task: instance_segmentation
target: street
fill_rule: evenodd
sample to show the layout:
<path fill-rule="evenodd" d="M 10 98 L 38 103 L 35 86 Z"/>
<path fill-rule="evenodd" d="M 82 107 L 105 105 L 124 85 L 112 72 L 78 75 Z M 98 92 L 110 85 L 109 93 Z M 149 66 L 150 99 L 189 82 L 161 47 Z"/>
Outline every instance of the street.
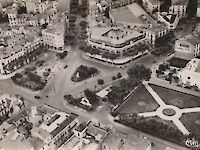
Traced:
<path fill-rule="evenodd" d="M 44 89 L 38 92 L 31 92 L 33 91 L 18 86 L 13 83 L 11 79 L 5 80 L 0 81 L 0 90 L 4 93 L 13 94 L 17 94 L 24 97 L 25 101 L 26 101 L 31 105 L 40 105 L 44 104 L 58 109 L 63 111 L 70 112 L 74 113 L 79 115 L 79 119 L 82 121 L 86 121 L 92 119 L 96 120 L 106 125 L 112 126 L 117 130 L 124 133 L 133 133 L 139 135 L 141 134 L 141 132 L 131 129 L 130 128 L 114 122 L 112 117 L 109 112 L 109 107 L 108 103 L 103 106 L 97 111 L 93 113 L 89 113 L 83 110 L 78 109 L 73 107 L 65 102 L 64 97 L 65 94 L 70 94 L 74 96 L 80 95 L 86 88 L 93 89 L 97 86 L 98 88 L 97 80 L 102 78 L 105 82 L 105 85 L 108 85 L 113 82 L 112 76 L 116 76 L 118 72 L 122 72 L 121 73 L 123 77 L 127 77 L 127 70 L 131 67 L 136 64 L 142 64 L 148 67 L 155 68 L 156 62 L 163 61 L 163 57 L 157 58 L 149 54 L 135 60 L 123 68 L 118 68 L 110 66 L 106 66 L 100 63 L 90 61 L 82 57 L 82 52 L 77 48 L 73 48 L 69 53 L 65 59 L 63 60 L 63 64 L 69 66 L 66 68 L 62 67 L 58 69 L 58 70 L 55 74 L 50 80 Z M 81 65 L 85 65 L 94 67 L 100 69 L 100 74 L 94 77 L 88 79 L 84 81 L 75 83 L 71 81 L 71 75 L 75 72 L 76 68 Z M 184 150 L 184 148 L 177 145 L 149 135 L 143 134 L 141 135 L 148 137 L 154 144 L 153 150 L 163 150 L 167 147 L 173 147 L 182 150 Z M 34 97 L 35 95 L 39 95 L 41 98 L 36 100 Z"/>

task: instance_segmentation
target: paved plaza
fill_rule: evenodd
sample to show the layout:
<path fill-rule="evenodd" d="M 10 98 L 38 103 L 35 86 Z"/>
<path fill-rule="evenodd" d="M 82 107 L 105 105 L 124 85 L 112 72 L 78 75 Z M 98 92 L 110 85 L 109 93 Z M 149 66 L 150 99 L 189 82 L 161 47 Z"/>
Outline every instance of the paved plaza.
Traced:
<path fill-rule="evenodd" d="M 182 133 L 186 135 L 190 134 L 190 133 L 186 127 L 183 124 L 180 120 L 181 116 L 186 113 L 200 112 L 200 107 L 187 108 L 181 109 L 175 106 L 171 105 L 167 105 L 159 96 L 149 85 L 147 82 L 145 82 L 143 83 L 145 87 L 154 99 L 159 105 L 159 106 L 156 111 L 151 112 L 147 112 L 139 113 L 138 115 L 145 117 L 150 117 L 157 116 L 164 120 L 171 121 L 173 122 Z"/>

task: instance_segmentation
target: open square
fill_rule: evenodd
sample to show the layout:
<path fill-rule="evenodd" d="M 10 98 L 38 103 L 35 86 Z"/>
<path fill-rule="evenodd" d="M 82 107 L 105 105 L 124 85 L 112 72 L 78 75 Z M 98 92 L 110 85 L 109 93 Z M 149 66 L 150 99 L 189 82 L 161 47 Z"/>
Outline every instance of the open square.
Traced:
<path fill-rule="evenodd" d="M 197 134 L 200 128 L 199 126 L 200 122 L 200 98 L 195 96 L 183 93 L 162 87 L 146 83 L 143 83 L 143 85 L 139 86 L 131 96 L 118 108 L 118 112 L 121 113 L 128 113 L 126 114 L 136 113 L 140 116 L 142 116 L 148 119 L 149 118 L 159 120 L 163 120 L 163 123 L 167 124 L 169 126 L 179 130 L 185 135 L 188 135 L 192 133 Z M 145 107 L 146 102 L 147 104 L 152 107 Z M 174 124 L 175 126 L 171 125 Z"/>

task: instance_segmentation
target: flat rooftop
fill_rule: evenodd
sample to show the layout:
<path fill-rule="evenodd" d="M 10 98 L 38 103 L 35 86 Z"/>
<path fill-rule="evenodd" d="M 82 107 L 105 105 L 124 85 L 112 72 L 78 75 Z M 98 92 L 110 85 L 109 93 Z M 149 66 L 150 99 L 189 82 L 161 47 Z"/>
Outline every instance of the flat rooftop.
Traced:
<path fill-rule="evenodd" d="M 28 150 L 33 149 L 33 147 L 31 143 L 26 139 L 18 133 L 17 132 L 13 130 L 13 131 L 10 132 L 7 137 L 0 141 L 0 149 L 2 148 L 4 150 L 14 150 L 12 149 L 19 150 Z"/>
<path fill-rule="evenodd" d="M 48 33 L 60 35 L 63 35 L 65 31 L 65 25 L 62 23 L 57 23 L 54 25 L 50 26 L 46 29 L 44 31 Z"/>
<path fill-rule="evenodd" d="M 172 5 L 187 5 L 189 0 L 172 0 Z"/>
<path fill-rule="evenodd" d="M 112 43 L 110 44 L 115 45 L 122 44 L 130 40 L 138 37 L 143 35 L 143 34 L 133 29 L 130 29 L 121 27 L 111 28 L 113 27 L 101 28 L 98 27 L 96 28 L 91 29 L 91 38 L 92 40 L 96 40 L 107 43 Z"/>
<path fill-rule="evenodd" d="M 111 14 L 115 21 L 117 22 L 132 23 L 139 24 L 143 24 L 144 22 L 144 20 L 140 17 L 143 16 L 150 16 L 136 3 L 131 4 L 126 6 L 116 8 L 111 10 Z"/>
<path fill-rule="evenodd" d="M 185 69 L 190 70 L 192 72 L 196 72 L 200 73 L 200 59 L 195 58 L 193 59 L 186 65 Z"/>
<path fill-rule="evenodd" d="M 194 45 L 196 45 L 200 43 L 200 33 L 196 33 L 198 34 L 193 34 L 187 35 L 184 37 L 179 40 L 181 40 L 186 41 Z"/>
<path fill-rule="evenodd" d="M 160 13 L 160 14 L 163 18 L 164 19 L 168 22 L 172 24 L 173 22 L 174 24 L 174 22 L 178 16 L 177 14 L 165 13 Z"/>
<path fill-rule="evenodd" d="M 0 50 L 0 59 L 6 58 L 18 52 L 29 44 L 33 42 L 34 42 L 34 40 L 38 38 L 38 36 L 37 32 L 34 32 L 34 30 L 27 30 L 28 34 L 24 35 L 17 35 L 16 33 L 15 37 L 6 37 L 5 39 L 6 43 L 10 43 L 12 45 L 8 45 L 8 47 L 1 47 Z"/>
<path fill-rule="evenodd" d="M 148 0 L 153 4 L 157 4 L 161 3 L 160 0 Z"/>
<path fill-rule="evenodd" d="M 128 150 L 132 149 L 137 150 L 145 150 L 150 146 L 151 142 L 149 140 L 145 140 L 144 138 L 134 135 L 130 134 L 131 135 L 125 135 L 118 132 L 114 132 L 109 134 L 108 135 L 104 142 L 105 143 L 112 149 L 116 149 L 117 148 L 121 150 Z"/>
<path fill-rule="evenodd" d="M 44 123 L 41 125 L 41 129 L 45 130 L 49 133 L 54 137 L 59 133 L 72 122 L 77 118 L 77 116 L 72 114 L 68 114 L 63 112 L 56 112 L 56 113 L 52 115 L 51 119 L 46 123 Z"/>
<path fill-rule="evenodd" d="M 122 147 L 122 150 L 128 150 L 132 149 L 139 150 L 146 150 L 151 144 L 151 142 L 147 140 L 144 139 L 144 138 L 137 136 L 133 134 L 127 136 L 126 141 Z"/>

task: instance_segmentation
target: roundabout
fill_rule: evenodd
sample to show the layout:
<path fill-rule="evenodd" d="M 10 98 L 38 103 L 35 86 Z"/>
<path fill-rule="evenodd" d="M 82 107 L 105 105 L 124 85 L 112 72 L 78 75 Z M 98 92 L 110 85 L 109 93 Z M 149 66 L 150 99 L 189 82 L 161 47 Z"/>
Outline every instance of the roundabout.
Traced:
<path fill-rule="evenodd" d="M 156 111 L 150 112 L 145 112 L 137 114 L 140 116 L 147 117 L 154 117 L 156 116 L 164 120 L 170 121 L 174 123 L 181 132 L 185 135 L 189 135 L 190 133 L 180 120 L 183 114 L 188 113 L 196 112 L 200 112 L 200 107 L 187 108 L 181 109 L 173 105 L 169 105 L 165 104 L 165 103 L 158 95 L 148 84 L 149 83 L 143 83 L 148 92 L 149 92 L 154 99 L 159 105 L 159 106 Z"/>
<path fill-rule="evenodd" d="M 159 107 L 156 111 L 157 116 L 164 120 L 173 121 L 175 119 L 179 119 L 182 115 L 182 113 L 178 107 L 171 105 L 164 105 L 166 106 Z"/>

